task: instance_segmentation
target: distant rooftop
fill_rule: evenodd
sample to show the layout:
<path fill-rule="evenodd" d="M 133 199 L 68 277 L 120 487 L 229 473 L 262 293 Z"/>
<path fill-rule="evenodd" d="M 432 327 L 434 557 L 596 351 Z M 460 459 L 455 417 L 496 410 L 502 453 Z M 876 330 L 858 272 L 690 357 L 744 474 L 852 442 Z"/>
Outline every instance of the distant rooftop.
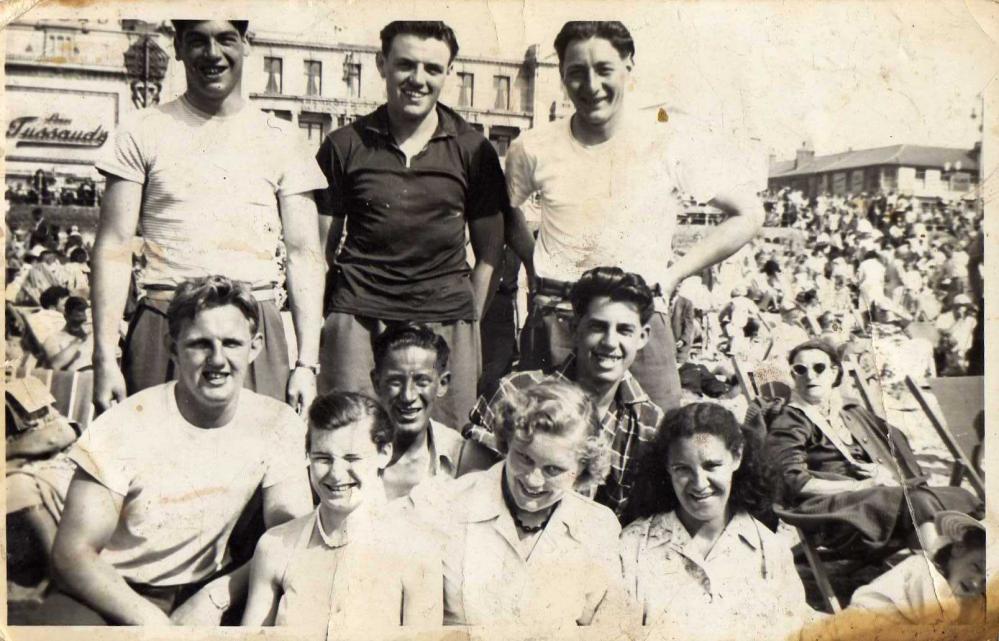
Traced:
<path fill-rule="evenodd" d="M 828 155 L 803 158 L 797 168 L 794 159 L 775 162 L 769 169 L 769 178 L 787 177 L 848 170 L 872 166 L 901 166 L 921 168 L 943 168 L 948 162 L 952 167 L 960 161 L 962 171 L 978 171 L 977 155 L 973 149 L 923 146 L 902 144 L 862 150 L 854 150 Z"/>

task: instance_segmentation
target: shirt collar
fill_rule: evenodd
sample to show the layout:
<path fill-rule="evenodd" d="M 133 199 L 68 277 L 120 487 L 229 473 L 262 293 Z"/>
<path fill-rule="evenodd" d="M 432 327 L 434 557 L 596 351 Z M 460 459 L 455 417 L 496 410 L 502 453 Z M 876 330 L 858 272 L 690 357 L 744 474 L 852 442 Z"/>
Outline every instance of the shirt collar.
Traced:
<path fill-rule="evenodd" d="M 677 515 L 675 510 L 652 517 L 649 524 L 647 547 L 651 548 L 669 544 L 679 550 L 683 550 L 692 541 L 691 537 Z M 731 537 L 736 537 L 753 550 L 759 549 L 760 543 L 760 533 L 751 516 L 743 510 L 735 513 L 715 543 L 715 548 L 722 544 L 724 539 Z"/>
<path fill-rule="evenodd" d="M 438 103 L 435 107 L 438 117 L 437 127 L 430 140 L 457 136 L 456 120 L 451 116 L 453 112 Z M 382 136 L 392 139 L 388 113 L 387 104 L 381 104 L 376 110 L 366 124 L 365 129 L 376 132 Z"/>
<path fill-rule="evenodd" d="M 512 519 L 502 495 L 502 486 L 504 471 L 504 462 L 500 461 L 488 470 L 484 472 L 480 482 L 474 485 L 465 503 L 470 506 L 466 518 L 467 522 L 481 522 L 499 518 Z M 570 491 L 563 496 L 551 517 L 545 529 L 554 532 L 564 528 L 575 540 L 581 540 L 581 534 L 587 523 L 586 516 L 578 507 L 579 498 Z"/>
<path fill-rule="evenodd" d="M 650 398 L 629 370 L 619 384 L 615 396 L 616 403 L 620 406 L 624 406 L 650 402 Z M 578 378 L 575 354 L 570 353 L 554 372 L 575 383 Z"/>
<path fill-rule="evenodd" d="M 452 476 L 456 470 L 463 438 L 455 431 L 432 419 L 428 428 L 428 446 L 435 474 L 442 470 Z"/>
<path fill-rule="evenodd" d="M 376 519 L 373 515 L 377 508 L 383 507 L 386 501 L 378 499 L 385 496 L 383 492 L 372 492 L 370 496 L 365 497 L 364 503 L 351 514 L 343 526 L 333 531 L 328 531 L 322 521 L 319 506 L 315 511 L 315 527 L 323 543 L 330 548 L 339 548 L 355 540 L 364 539 L 373 526 Z"/>

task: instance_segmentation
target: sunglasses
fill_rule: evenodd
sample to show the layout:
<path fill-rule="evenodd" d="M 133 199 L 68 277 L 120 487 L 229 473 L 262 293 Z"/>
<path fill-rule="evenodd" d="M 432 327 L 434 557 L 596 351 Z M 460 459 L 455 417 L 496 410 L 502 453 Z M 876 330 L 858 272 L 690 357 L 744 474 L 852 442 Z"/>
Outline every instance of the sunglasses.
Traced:
<path fill-rule="evenodd" d="M 831 366 L 821 363 L 815 363 L 810 368 L 803 364 L 794 364 L 791 368 L 793 375 L 797 377 L 804 377 L 809 372 L 809 368 L 816 376 L 823 374 L 826 370 L 831 368 Z"/>

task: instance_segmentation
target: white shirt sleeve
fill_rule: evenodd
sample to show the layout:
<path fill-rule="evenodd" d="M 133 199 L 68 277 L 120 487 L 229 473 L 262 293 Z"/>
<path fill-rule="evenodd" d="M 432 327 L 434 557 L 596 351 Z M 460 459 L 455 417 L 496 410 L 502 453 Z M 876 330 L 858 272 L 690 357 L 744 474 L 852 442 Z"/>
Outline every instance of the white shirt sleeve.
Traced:
<path fill-rule="evenodd" d="M 530 155 L 524 145 L 523 138 L 514 141 L 508 150 L 505 169 L 507 185 L 511 207 L 521 207 L 533 193 L 538 190 L 534 177 L 536 162 L 536 158 Z"/>
<path fill-rule="evenodd" d="M 115 176 L 131 182 L 145 183 L 147 173 L 149 166 L 149 152 L 144 145 L 143 126 L 149 119 L 134 119 L 122 123 L 115 132 L 112 138 L 112 142 L 104 151 L 96 164 L 97 170 L 104 174 Z"/>
<path fill-rule="evenodd" d="M 306 425 L 291 408 L 282 405 L 273 422 L 273 438 L 267 452 L 266 466 L 262 483 L 264 489 L 278 484 L 290 478 L 303 473 L 303 468 L 307 466 L 308 460 L 305 453 Z"/>

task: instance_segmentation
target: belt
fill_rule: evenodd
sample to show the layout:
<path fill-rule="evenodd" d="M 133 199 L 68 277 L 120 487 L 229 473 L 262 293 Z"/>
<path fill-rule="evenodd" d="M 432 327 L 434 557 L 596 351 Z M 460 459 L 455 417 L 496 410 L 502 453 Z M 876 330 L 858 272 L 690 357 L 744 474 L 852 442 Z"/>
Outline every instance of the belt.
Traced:
<path fill-rule="evenodd" d="M 553 296 L 568 299 L 576 282 L 536 277 L 535 281 L 536 287 L 534 293 L 543 296 Z M 650 286 L 653 296 L 658 297 L 662 296 L 662 287 L 657 283 Z"/>
<path fill-rule="evenodd" d="M 535 282 L 535 293 L 544 296 L 555 296 L 563 298 L 569 298 L 575 284 L 574 282 L 551 279 L 540 277 L 536 277 Z"/>
<path fill-rule="evenodd" d="M 144 298 L 156 302 L 169 302 L 173 300 L 177 286 L 162 284 L 151 284 L 143 287 L 145 294 Z M 259 302 L 270 301 L 277 299 L 277 286 L 271 285 L 265 285 L 252 288 L 251 292 L 255 300 Z"/>

